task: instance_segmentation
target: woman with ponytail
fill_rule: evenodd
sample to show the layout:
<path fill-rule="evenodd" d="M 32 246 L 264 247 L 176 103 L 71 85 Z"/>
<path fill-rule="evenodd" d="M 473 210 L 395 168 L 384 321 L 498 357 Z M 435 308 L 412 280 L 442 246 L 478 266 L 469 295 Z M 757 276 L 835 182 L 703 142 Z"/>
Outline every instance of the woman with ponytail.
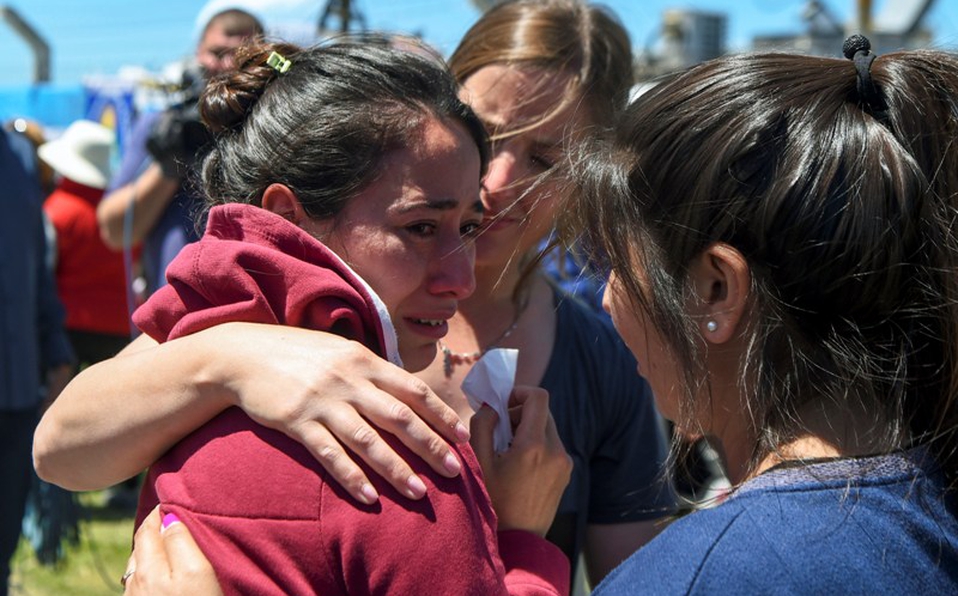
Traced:
<path fill-rule="evenodd" d="M 678 520 L 606 578 L 594 594 L 944 594 L 958 591 L 958 527 L 954 497 L 958 471 L 958 114 L 958 57 L 938 51 L 908 51 L 874 57 L 864 37 L 846 43 L 846 59 L 774 54 L 732 56 L 698 65 L 663 82 L 630 107 L 612 144 L 590 154 L 575 171 L 572 233 L 589 244 L 612 272 L 603 303 L 651 383 L 659 410 L 681 429 L 710 437 L 722 454 L 734 488 L 724 503 Z"/>

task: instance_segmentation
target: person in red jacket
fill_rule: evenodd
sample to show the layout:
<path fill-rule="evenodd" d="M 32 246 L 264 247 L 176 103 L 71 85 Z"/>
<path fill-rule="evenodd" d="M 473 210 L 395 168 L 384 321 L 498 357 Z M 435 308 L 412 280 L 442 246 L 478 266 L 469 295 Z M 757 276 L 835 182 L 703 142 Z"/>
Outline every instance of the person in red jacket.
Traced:
<path fill-rule="evenodd" d="M 261 323 L 332 332 L 362 344 L 382 358 L 416 371 L 430 364 L 459 302 L 475 289 L 473 242 L 483 218 L 478 186 L 488 157 L 482 123 L 458 97 L 455 82 L 437 60 L 382 45 L 344 41 L 305 50 L 289 44 L 254 43 L 237 53 L 238 71 L 211 81 L 200 100 L 201 114 L 217 140 L 203 164 L 203 184 L 210 207 L 205 235 L 180 253 L 167 270 L 168 282 L 133 315 L 136 326 L 160 343 L 231 322 Z M 569 590 L 569 562 L 558 548 L 544 540 L 572 466 L 559 440 L 544 390 L 515 390 L 515 435 L 510 449 L 493 453 L 489 411 L 475 417 L 475 451 L 466 443 L 455 448 L 459 478 L 442 476 L 422 462 L 407 493 L 376 479 L 364 503 L 355 501 L 302 445 L 278 431 L 261 426 L 238 408 L 229 408 L 176 445 L 150 468 L 139 505 L 138 525 L 155 506 L 187 523 L 226 594 L 562 594 Z M 394 436 L 390 446 L 413 460 L 411 452 Z M 124 579 L 137 583 L 135 568 Z M 407 498 L 426 490 L 425 499 Z"/>
<path fill-rule="evenodd" d="M 56 231 L 55 269 L 58 294 L 67 312 L 66 327 L 81 366 L 94 363 L 116 355 L 131 339 L 131 326 L 127 296 L 126 269 L 123 255 L 108 248 L 101 239 L 96 216 L 96 208 L 109 181 L 111 153 L 114 142 L 114 132 L 108 128 L 90 120 L 78 120 L 69 126 L 60 137 L 39 146 L 37 155 L 53 169 L 59 180 L 54 190 L 44 202 L 44 211 Z"/>

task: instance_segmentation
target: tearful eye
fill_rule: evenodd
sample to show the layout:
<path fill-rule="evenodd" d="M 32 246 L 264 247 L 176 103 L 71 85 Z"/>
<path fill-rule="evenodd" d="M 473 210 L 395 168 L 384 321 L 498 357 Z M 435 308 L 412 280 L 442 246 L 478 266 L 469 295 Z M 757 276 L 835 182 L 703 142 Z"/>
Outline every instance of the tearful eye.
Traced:
<path fill-rule="evenodd" d="M 434 234 L 436 229 L 436 225 L 429 223 L 418 223 L 407 226 L 407 230 L 412 233 L 419 236 L 428 236 Z"/>
<path fill-rule="evenodd" d="M 461 236 L 466 237 L 472 237 L 476 236 L 479 232 L 481 228 L 481 222 L 471 222 L 464 225 L 460 228 L 460 232 Z"/>

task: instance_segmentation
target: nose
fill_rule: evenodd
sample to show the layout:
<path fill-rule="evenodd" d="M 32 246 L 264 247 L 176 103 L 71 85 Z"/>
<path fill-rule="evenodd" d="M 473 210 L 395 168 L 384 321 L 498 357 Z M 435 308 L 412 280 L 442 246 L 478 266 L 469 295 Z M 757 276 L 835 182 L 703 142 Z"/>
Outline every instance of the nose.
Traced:
<path fill-rule="evenodd" d="M 483 182 L 483 186 L 486 195 L 494 196 L 508 200 L 514 200 L 518 195 L 518 188 L 521 174 L 517 159 L 514 153 L 507 150 L 499 149 L 494 154 L 488 166 L 487 172 Z"/>
<path fill-rule="evenodd" d="M 447 244 L 441 251 L 433 272 L 430 289 L 434 294 L 451 296 L 458 300 L 467 299 L 476 289 L 475 270 L 475 247 L 473 242 L 464 242 L 458 237 L 456 242 Z"/>

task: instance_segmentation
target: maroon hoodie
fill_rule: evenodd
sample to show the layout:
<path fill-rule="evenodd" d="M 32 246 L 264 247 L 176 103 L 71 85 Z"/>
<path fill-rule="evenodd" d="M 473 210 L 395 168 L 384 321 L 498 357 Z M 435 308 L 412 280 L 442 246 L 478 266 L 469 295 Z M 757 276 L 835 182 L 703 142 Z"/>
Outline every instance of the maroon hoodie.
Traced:
<path fill-rule="evenodd" d="M 464 464 L 461 476 L 452 480 L 438 475 L 390 434 L 385 438 L 427 484 L 427 497 L 415 502 L 402 496 L 370 469 L 364 468 L 382 499 L 369 507 L 352 500 L 328 475 L 304 447 L 283 434 L 255 423 L 238 408 L 230 408 L 180 442 L 151 467 L 140 501 L 137 523 L 158 503 L 182 519 L 211 561 L 225 594 L 452 594 L 566 594 L 570 567 L 559 549 L 532 533 L 517 531 L 496 532 L 496 517 L 481 480 L 481 470 L 469 445 L 458 446 L 458 454 Z M 212 208 L 204 238 L 185 248 L 167 270 L 169 282 L 133 315 L 137 326 L 160 342 L 228 321 L 262 322 L 330 331 L 361 342 L 385 358 L 392 331 L 385 325 L 367 288 L 328 248 L 285 219 L 254 206 L 234 204 Z"/>

